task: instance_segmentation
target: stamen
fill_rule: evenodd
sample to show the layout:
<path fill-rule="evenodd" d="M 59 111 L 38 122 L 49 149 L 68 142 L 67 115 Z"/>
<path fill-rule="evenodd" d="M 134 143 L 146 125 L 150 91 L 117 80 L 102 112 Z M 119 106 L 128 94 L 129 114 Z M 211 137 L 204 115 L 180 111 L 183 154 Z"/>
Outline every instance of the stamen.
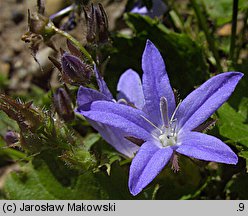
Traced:
<path fill-rule="evenodd" d="M 152 133 L 151 132 L 152 137 L 158 141 L 160 141 L 160 140 L 157 136 Z"/>
<path fill-rule="evenodd" d="M 174 118 L 176 113 L 178 110 L 178 109 L 182 102 L 182 101 L 181 99 L 173 113 L 171 118 L 170 121 L 171 122 L 172 122 Z"/>
<path fill-rule="evenodd" d="M 174 119 L 170 122 L 170 126 L 171 132 L 173 135 L 174 136 L 176 132 L 177 120 L 178 119 Z"/>
<path fill-rule="evenodd" d="M 153 123 L 144 116 L 143 115 L 139 115 L 145 120 L 157 130 L 161 133 L 159 134 L 162 134 L 164 132 L 160 129 Z"/>
<path fill-rule="evenodd" d="M 168 127 L 169 125 L 168 109 L 168 103 L 166 98 L 165 97 L 161 97 L 160 100 L 160 111 L 163 124 L 164 127 Z"/>

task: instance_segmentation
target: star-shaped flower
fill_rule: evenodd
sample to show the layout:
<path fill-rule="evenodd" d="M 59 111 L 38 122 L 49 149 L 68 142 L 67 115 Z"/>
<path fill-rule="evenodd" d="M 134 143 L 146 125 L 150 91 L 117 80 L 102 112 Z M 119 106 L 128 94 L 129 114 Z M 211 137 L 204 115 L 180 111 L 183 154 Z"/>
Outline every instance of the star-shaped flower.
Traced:
<path fill-rule="evenodd" d="M 141 83 L 139 77 L 132 80 L 126 76 L 122 77 L 119 83 L 123 90 L 122 95 L 126 95 L 128 100 L 133 103 L 140 104 L 138 109 L 117 103 L 113 103 L 108 101 L 94 101 L 86 105 L 79 106 L 78 111 L 89 119 L 98 122 L 121 132 L 122 136 L 129 136 L 144 140 L 144 144 L 140 148 L 133 160 L 130 168 L 129 181 L 129 189 L 132 194 L 136 195 L 153 180 L 170 160 L 174 158 L 174 153 L 182 154 L 193 158 L 229 164 L 236 164 L 238 161 L 238 157 L 227 145 L 217 138 L 209 135 L 193 131 L 206 120 L 227 100 L 234 90 L 239 80 L 242 78 L 243 74 L 238 72 L 226 72 L 213 77 L 207 81 L 187 96 L 181 103 L 176 106 L 174 95 L 167 74 L 163 59 L 155 46 L 148 39 L 142 58 L 142 68 L 144 73 L 142 79 L 142 88 L 138 87 Z M 136 74 L 134 71 L 130 71 L 131 74 Z"/>

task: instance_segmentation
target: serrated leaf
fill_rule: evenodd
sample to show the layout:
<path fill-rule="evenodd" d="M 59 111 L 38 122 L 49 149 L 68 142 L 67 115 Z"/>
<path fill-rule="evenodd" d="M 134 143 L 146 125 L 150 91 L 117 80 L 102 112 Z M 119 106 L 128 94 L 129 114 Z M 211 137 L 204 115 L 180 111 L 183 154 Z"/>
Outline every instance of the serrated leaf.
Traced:
<path fill-rule="evenodd" d="M 243 98 L 241 105 L 239 106 L 239 110 L 238 112 L 227 103 L 226 103 L 218 110 L 219 122 L 219 126 L 220 134 L 223 136 L 228 138 L 234 142 L 240 143 L 241 144 L 246 147 L 248 147 L 248 125 L 246 121 L 247 121 L 247 112 L 248 108 L 247 103 L 247 98 Z"/>

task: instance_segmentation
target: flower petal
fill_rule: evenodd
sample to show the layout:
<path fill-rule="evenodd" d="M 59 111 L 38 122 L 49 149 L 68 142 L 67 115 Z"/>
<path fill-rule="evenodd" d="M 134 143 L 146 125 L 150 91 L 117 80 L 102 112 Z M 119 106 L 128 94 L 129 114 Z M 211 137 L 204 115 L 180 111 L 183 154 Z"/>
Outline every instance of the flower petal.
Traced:
<path fill-rule="evenodd" d="M 198 159 L 209 161 L 224 163 L 229 164 L 237 164 L 238 160 L 238 159 L 237 155 L 233 152 L 229 146 L 228 146 L 220 140 L 215 137 L 197 132 L 188 132 L 183 134 L 179 137 L 179 141 L 181 144 L 176 150 L 178 153 L 191 157 Z"/>
<path fill-rule="evenodd" d="M 144 15 L 148 13 L 149 12 L 147 8 L 148 7 L 142 6 L 144 7 L 139 7 L 137 6 L 133 8 L 130 12 L 132 13 L 136 13 Z"/>
<path fill-rule="evenodd" d="M 143 88 L 145 100 L 145 106 L 147 113 L 149 113 L 151 119 L 158 125 L 162 125 L 160 110 L 160 99 L 163 95 L 167 99 L 168 103 L 168 113 L 170 118 L 175 108 L 175 101 L 174 94 L 169 81 L 166 70 L 164 62 L 158 50 L 151 41 L 148 40 L 143 54 L 142 61 L 142 68 L 144 73 L 142 78 L 143 84 Z"/>
<path fill-rule="evenodd" d="M 195 128 L 205 121 L 209 117 L 227 100 L 234 90 L 239 80 L 242 78 L 243 74 L 238 72 L 226 72 L 213 77 L 207 81 L 194 91 L 185 98 L 179 107 L 178 111 L 175 116 L 175 119 L 178 119 L 179 128 L 182 128 L 182 130 L 191 130 Z"/>
<path fill-rule="evenodd" d="M 138 152 L 139 147 L 126 139 L 125 137 L 125 133 L 113 127 L 109 126 L 87 119 L 92 126 L 100 133 L 104 140 L 105 140 L 114 147 L 117 151 L 130 158 L 132 158 L 137 150 Z"/>
<path fill-rule="evenodd" d="M 145 142 L 140 148 L 137 154 L 134 158 L 131 165 L 130 169 L 129 178 L 129 189 L 132 194 L 132 195 L 136 195 L 141 192 L 143 188 L 147 186 L 160 172 L 169 161 L 173 153 L 173 152 L 172 148 L 168 147 L 169 148 L 160 148 L 153 142 Z"/>
<path fill-rule="evenodd" d="M 113 97 L 105 82 L 103 78 L 99 72 L 99 71 L 96 66 L 97 65 L 94 65 L 94 69 L 96 78 L 100 92 L 110 99 L 113 99 Z"/>
<path fill-rule="evenodd" d="M 142 109 L 144 105 L 144 96 L 142 87 L 141 80 L 137 72 L 136 72 L 131 69 L 125 71 L 120 78 L 117 87 L 117 91 L 119 91 L 118 98 L 118 99 L 122 99 L 122 98 L 135 105 L 138 109 Z"/>
<path fill-rule="evenodd" d="M 93 89 L 88 88 L 81 86 L 80 87 L 77 94 L 77 103 L 79 107 L 92 102 L 94 101 L 101 100 L 112 101 L 109 98 L 100 92 L 97 91 Z"/>
<path fill-rule="evenodd" d="M 141 116 L 147 115 L 143 111 L 124 105 L 116 103 L 105 101 L 96 101 L 92 103 L 78 108 L 77 112 L 94 121 L 113 127 L 122 131 L 128 136 L 133 136 L 145 140 L 151 139 L 150 131 L 152 130 L 152 126 L 150 126 Z"/>

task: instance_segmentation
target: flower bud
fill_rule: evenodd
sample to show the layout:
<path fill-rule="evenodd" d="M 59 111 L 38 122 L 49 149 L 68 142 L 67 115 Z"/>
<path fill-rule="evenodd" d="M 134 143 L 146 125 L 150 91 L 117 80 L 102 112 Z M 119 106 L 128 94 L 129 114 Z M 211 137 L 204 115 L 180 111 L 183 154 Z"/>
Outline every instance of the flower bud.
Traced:
<path fill-rule="evenodd" d="M 10 146 L 15 143 L 19 141 L 19 137 L 17 133 L 13 131 L 7 131 L 4 137 L 4 139 L 8 146 Z"/>
<path fill-rule="evenodd" d="M 98 34 L 99 41 L 100 43 L 104 43 L 108 42 L 108 21 L 106 13 L 102 5 L 100 4 L 98 4 L 98 8 L 95 11 L 96 15 L 97 25 L 99 29 L 98 28 L 98 33 L 99 35 Z"/>
<path fill-rule="evenodd" d="M 64 121 L 68 122 L 73 120 L 74 118 L 74 112 L 72 106 L 72 102 L 66 90 L 62 88 L 58 88 L 55 93 L 53 97 L 53 98 L 55 109 L 58 114 Z"/>
<path fill-rule="evenodd" d="M 93 72 L 91 67 L 82 61 L 77 57 L 66 52 L 62 55 L 61 61 L 62 65 L 62 73 L 63 79 L 71 84 L 81 85 L 89 82 L 90 79 Z"/>
<path fill-rule="evenodd" d="M 108 40 L 108 21 L 107 16 L 101 4 L 100 3 L 96 6 L 95 7 L 92 3 L 91 6 L 91 7 L 87 12 L 85 9 L 85 15 L 87 27 L 87 34 L 86 38 L 88 42 L 93 43 L 97 43 L 95 44 L 102 43 L 106 43 Z"/>

